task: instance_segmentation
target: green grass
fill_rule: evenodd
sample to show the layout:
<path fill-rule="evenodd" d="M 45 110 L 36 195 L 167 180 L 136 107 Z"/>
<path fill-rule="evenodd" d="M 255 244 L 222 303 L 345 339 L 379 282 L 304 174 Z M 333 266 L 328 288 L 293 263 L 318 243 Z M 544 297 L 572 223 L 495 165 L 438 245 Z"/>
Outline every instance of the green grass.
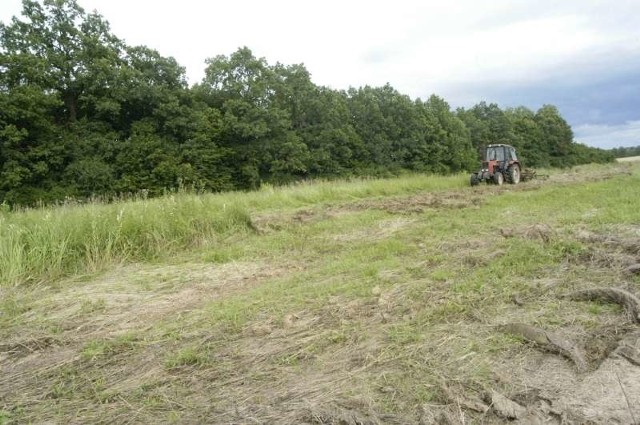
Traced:
<path fill-rule="evenodd" d="M 169 355 L 165 361 L 165 366 L 169 369 L 173 369 L 184 366 L 192 366 L 203 365 L 207 363 L 207 356 L 200 347 L 185 347 L 176 352 Z"/>
<path fill-rule="evenodd" d="M 409 175 L 398 179 L 381 179 L 304 183 L 282 188 L 267 186 L 258 192 L 200 195 L 181 193 L 168 195 L 161 198 L 133 200 L 111 204 L 93 203 L 31 209 L 14 212 L 0 211 L 0 285 L 13 285 L 54 280 L 64 276 L 86 272 L 100 271 L 113 264 L 167 258 L 173 254 L 204 245 L 220 246 L 219 241 L 231 232 L 250 231 L 252 227 L 250 213 L 272 210 L 295 209 L 303 206 L 381 196 L 415 193 L 424 190 L 442 190 L 464 186 L 463 176 L 441 177 L 434 178 L 422 175 Z M 225 261 L 229 257 L 223 252 L 212 256 L 219 261 Z"/>
<path fill-rule="evenodd" d="M 212 197 L 201 197 L 186 194 L 165 197 L 160 199 L 128 202 L 109 205 L 98 204 L 65 206 L 52 209 L 37 209 L 0 215 L 0 282 L 5 285 L 16 285 L 31 282 L 51 281 L 66 275 L 101 270 L 112 264 L 135 261 L 146 261 L 166 256 L 207 243 L 215 244 L 219 238 L 229 232 L 249 229 L 251 224 L 248 213 L 240 207 L 225 204 L 223 200 Z"/>
<path fill-rule="evenodd" d="M 92 340 L 85 344 L 85 345 L 81 352 L 81 357 L 86 360 L 91 361 L 95 361 L 106 356 L 111 356 L 123 352 L 135 349 L 136 346 L 141 344 L 135 334 L 130 333 L 126 333 L 115 338 L 103 340 Z"/>

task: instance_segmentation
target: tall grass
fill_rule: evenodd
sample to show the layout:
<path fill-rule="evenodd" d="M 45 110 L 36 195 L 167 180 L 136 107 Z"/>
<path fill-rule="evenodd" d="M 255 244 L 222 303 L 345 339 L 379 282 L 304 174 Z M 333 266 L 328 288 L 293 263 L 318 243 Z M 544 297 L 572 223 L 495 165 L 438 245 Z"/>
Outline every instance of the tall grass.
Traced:
<path fill-rule="evenodd" d="M 102 204 L 68 205 L 52 208 L 36 209 L 0 214 L 0 283 L 12 285 L 57 278 L 70 274 L 97 270 L 116 262 L 147 260 L 191 247 L 205 241 L 212 241 L 229 231 L 248 228 L 251 224 L 249 216 L 245 209 L 225 204 L 223 199 L 185 194 L 178 194 L 157 199 L 121 202 L 116 204 Z"/>
<path fill-rule="evenodd" d="M 440 190 L 465 186 L 466 178 L 462 176 L 434 177 L 422 175 L 407 175 L 396 179 L 356 179 L 348 181 L 301 183 L 285 187 L 264 186 L 260 191 L 197 195 L 186 193 L 177 193 L 154 199 L 133 199 L 110 204 L 96 202 L 49 207 L 10 212 L 0 210 L 0 285 L 15 285 L 52 280 L 75 273 L 96 271 L 116 262 L 142 261 L 168 255 L 206 243 L 214 243 L 230 232 L 252 228 L 250 212 L 273 209 L 295 208 L 307 205 L 389 195 L 412 193 L 425 190 Z"/>

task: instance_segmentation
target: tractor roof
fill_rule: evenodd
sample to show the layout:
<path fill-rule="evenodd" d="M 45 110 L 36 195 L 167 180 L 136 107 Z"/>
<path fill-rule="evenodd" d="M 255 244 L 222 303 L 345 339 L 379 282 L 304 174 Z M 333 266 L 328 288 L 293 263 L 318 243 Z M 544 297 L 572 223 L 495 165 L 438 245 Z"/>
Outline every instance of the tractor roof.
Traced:
<path fill-rule="evenodd" d="M 512 148 L 513 146 L 505 144 L 491 144 L 486 147 L 505 147 Z"/>

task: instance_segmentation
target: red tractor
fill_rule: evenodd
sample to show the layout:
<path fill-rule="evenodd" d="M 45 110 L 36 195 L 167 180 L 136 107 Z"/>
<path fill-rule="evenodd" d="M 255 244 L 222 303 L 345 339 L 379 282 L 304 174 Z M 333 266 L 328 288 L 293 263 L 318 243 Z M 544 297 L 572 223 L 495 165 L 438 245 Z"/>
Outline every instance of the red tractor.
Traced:
<path fill-rule="evenodd" d="M 482 164 L 482 169 L 470 176 L 470 184 L 474 186 L 482 182 L 494 183 L 501 186 L 505 181 L 512 184 L 516 184 L 520 182 L 521 176 L 521 165 L 516 155 L 515 148 L 509 145 L 501 144 L 495 144 L 487 146 Z"/>

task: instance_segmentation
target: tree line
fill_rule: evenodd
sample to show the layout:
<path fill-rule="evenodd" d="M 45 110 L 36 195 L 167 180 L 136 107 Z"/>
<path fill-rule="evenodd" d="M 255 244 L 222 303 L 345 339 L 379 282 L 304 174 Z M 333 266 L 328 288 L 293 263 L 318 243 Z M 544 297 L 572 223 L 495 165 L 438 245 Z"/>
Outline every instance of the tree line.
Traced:
<path fill-rule="evenodd" d="M 22 16 L 0 24 L 0 203 L 27 205 L 72 197 L 109 196 L 143 190 L 153 195 L 182 186 L 209 191 L 219 191 L 258 188 L 262 183 L 282 184 L 303 179 L 396 174 L 405 170 L 434 173 L 451 173 L 476 169 L 480 149 L 488 143 L 508 143 L 516 146 L 527 166 L 563 166 L 612 160 L 612 154 L 573 142 L 573 131 L 554 106 L 546 105 L 536 111 L 523 107 L 504 109 L 482 102 L 469 109 L 453 110 L 445 100 L 433 94 L 428 100 L 412 99 L 390 86 L 334 89 L 313 84 L 309 71 L 302 65 L 270 64 L 244 47 L 227 56 L 219 55 L 206 60 L 205 76 L 200 83 L 188 86 L 184 68 L 173 59 L 145 46 L 130 46 L 113 34 L 107 21 L 96 12 L 87 13 L 73 0 L 23 0 Z"/>
<path fill-rule="evenodd" d="M 617 158 L 621 158 L 630 157 L 640 156 L 640 146 L 635 146 L 633 147 L 620 147 L 611 149 L 611 153 Z"/>

